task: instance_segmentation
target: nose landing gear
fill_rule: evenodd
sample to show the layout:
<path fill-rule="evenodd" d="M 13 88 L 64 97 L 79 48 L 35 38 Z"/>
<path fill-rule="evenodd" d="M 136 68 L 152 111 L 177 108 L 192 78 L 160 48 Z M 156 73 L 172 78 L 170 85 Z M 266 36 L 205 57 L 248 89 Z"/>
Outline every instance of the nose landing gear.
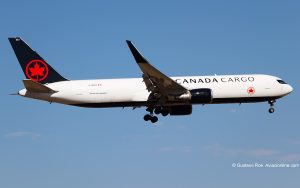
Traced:
<path fill-rule="evenodd" d="M 270 109 L 269 107 L 269 111 L 268 109 L 269 113 L 274 113 L 275 109 L 271 107 Z"/>
<path fill-rule="evenodd" d="M 274 103 L 277 101 L 274 100 L 272 100 L 268 102 L 270 105 L 270 107 L 268 111 L 270 112 L 268 113 L 274 113 L 275 111 L 274 107 L 273 109 Z"/>

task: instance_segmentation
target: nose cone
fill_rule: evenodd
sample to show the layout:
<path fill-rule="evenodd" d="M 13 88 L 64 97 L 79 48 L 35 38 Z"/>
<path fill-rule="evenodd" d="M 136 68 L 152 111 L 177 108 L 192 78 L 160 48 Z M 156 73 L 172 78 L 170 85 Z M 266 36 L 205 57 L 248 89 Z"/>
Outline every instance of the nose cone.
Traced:
<path fill-rule="evenodd" d="M 288 94 L 292 92 L 293 90 L 292 86 L 287 84 L 285 88 L 286 95 L 287 94 Z"/>

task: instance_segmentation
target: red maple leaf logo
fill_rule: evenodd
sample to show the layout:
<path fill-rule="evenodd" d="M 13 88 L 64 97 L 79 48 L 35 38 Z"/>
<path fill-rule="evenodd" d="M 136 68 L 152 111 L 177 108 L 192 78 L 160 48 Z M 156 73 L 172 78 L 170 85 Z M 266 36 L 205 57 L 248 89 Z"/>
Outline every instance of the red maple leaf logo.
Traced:
<path fill-rule="evenodd" d="M 44 72 L 45 68 L 43 67 L 39 67 L 41 66 L 37 63 L 36 62 L 33 68 L 29 68 L 30 72 L 31 72 L 31 76 L 44 76 Z"/>
<path fill-rule="evenodd" d="M 26 75 L 26 77 L 32 80 L 39 82 L 47 78 L 49 71 L 47 64 L 42 60 L 38 59 L 34 59 L 27 63 L 25 71 Z"/>
<path fill-rule="evenodd" d="M 254 87 L 249 87 L 247 90 L 248 94 L 254 94 L 255 92 L 255 91 Z"/>

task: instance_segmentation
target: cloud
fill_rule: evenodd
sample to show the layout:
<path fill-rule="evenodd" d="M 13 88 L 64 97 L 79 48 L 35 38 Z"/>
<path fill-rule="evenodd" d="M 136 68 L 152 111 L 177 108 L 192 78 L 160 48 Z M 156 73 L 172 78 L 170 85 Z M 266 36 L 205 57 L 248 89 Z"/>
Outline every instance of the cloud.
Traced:
<path fill-rule="evenodd" d="M 231 108 L 227 110 L 231 113 L 237 113 L 238 111 L 238 109 L 236 108 Z"/>
<path fill-rule="evenodd" d="M 280 154 L 280 151 L 272 149 L 261 148 L 247 149 L 237 149 L 227 148 L 223 147 L 218 144 L 216 144 L 209 146 L 205 147 L 205 151 L 206 150 L 212 153 L 217 156 L 223 156 L 221 155 L 232 156 L 238 156 L 253 157 L 257 158 L 268 157 L 276 156 L 276 155 Z"/>
<path fill-rule="evenodd" d="M 277 150 L 269 149 L 261 148 L 263 149 L 255 149 L 241 150 L 241 153 L 247 156 L 258 157 L 258 158 L 261 157 L 266 157 L 275 156 L 281 153 L 281 152 Z"/>
<path fill-rule="evenodd" d="M 26 131 L 18 131 L 16 132 L 12 132 L 4 135 L 4 137 L 9 138 L 18 138 L 23 137 L 27 138 L 26 137 L 28 138 L 35 139 L 41 136 L 40 134 L 32 132 Z"/>
<path fill-rule="evenodd" d="M 300 147 L 300 140 L 294 139 L 290 139 L 289 138 L 288 143 L 294 145 L 299 145 Z"/>
<path fill-rule="evenodd" d="M 162 147 L 158 149 L 158 152 L 171 152 L 175 151 L 175 148 L 173 147 Z"/>
<path fill-rule="evenodd" d="M 297 162 L 295 161 L 299 162 L 300 160 L 300 154 L 287 154 L 280 157 L 281 162 L 282 161 L 289 162 Z"/>
<path fill-rule="evenodd" d="M 168 153 L 172 152 L 181 153 L 188 153 L 192 152 L 192 148 L 191 146 L 175 147 L 168 146 L 166 147 L 162 147 L 157 150 L 160 153 Z"/>
<path fill-rule="evenodd" d="M 204 147 L 204 150 L 216 156 L 220 156 L 239 157 L 246 157 L 258 159 L 265 159 L 283 162 L 299 162 L 300 160 L 300 153 L 288 153 L 284 151 L 265 148 L 261 148 L 241 149 L 237 149 L 227 148 L 223 147 L 218 144 L 208 146 Z"/>

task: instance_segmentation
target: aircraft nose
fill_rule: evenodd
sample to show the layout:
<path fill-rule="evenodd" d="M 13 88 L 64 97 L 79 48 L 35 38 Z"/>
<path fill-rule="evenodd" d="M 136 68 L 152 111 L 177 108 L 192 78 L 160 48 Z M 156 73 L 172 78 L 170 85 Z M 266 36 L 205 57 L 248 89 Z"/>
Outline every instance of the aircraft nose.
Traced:
<path fill-rule="evenodd" d="M 293 91 L 293 87 L 291 85 L 287 85 L 285 91 L 286 89 L 287 94 L 291 93 Z"/>

